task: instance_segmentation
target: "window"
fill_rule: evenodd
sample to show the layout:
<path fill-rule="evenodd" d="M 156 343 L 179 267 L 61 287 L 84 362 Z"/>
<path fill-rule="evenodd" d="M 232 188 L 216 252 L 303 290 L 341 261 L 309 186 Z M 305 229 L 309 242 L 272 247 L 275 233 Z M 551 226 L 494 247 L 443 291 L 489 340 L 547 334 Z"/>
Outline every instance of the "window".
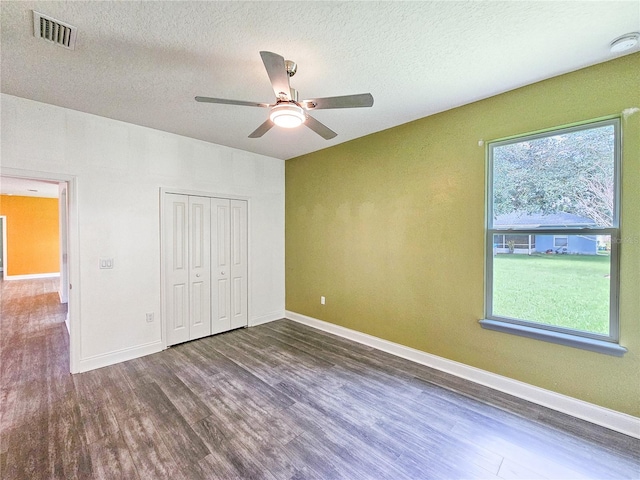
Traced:
<path fill-rule="evenodd" d="M 554 247 L 567 247 L 568 245 L 568 236 L 566 235 L 555 235 L 554 238 Z"/>
<path fill-rule="evenodd" d="M 494 235 L 494 248 L 503 249 L 511 249 L 515 251 L 515 249 L 526 249 L 528 252 L 535 249 L 535 235 Z"/>
<path fill-rule="evenodd" d="M 485 318 L 480 322 L 482 327 L 615 355 L 623 355 L 627 350 L 618 345 L 619 174 L 620 164 L 620 126 L 618 118 L 490 143 L 488 149 L 486 304 Z"/>

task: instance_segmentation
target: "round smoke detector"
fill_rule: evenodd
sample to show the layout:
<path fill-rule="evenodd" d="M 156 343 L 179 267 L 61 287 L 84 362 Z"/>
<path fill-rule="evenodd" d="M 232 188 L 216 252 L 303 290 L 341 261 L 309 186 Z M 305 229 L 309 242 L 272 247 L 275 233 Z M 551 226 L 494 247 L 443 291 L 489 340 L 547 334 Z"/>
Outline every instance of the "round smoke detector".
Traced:
<path fill-rule="evenodd" d="M 632 32 L 621 36 L 612 41 L 610 45 L 610 51 L 613 53 L 620 53 L 624 52 L 633 48 L 638 44 L 638 40 L 640 36 L 640 33 L 636 32 Z"/>

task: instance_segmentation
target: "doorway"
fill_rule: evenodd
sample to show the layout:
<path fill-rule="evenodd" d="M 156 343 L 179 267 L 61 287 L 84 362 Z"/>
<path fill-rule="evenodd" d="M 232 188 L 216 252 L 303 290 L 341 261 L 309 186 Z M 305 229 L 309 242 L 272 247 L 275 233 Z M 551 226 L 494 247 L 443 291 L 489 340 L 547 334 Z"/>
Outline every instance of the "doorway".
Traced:
<path fill-rule="evenodd" d="M 77 232 L 71 230 L 71 225 L 76 225 L 77 213 L 77 206 L 75 198 L 75 177 L 67 175 L 62 175 L 8 168 L 3 168 L 0 177 L 0 194 L 31 197 L 44 196 L 58 199 L 58 227 L 57 231 L 59 247 L 58 255 L 60 280 L 51 277 L 48 281 L 55 281 L 57 285 L 57 296 L 62 304 L 66 304 L 66 317 L 65 321 L 68 338 L 68 349 L 63 353 L 65 357 L 64 361 L 68 366 L 68 370 L 72 373 L 77 373 L 79 362 L 78 345 L 76 341 L 79 331 L 79 325 L 74 321 L 76 317 L 76 304 L 79 292 L 79 284 L 73 286 L 75 290 L 71 293 L 72 280 L 77 277 L 78 268 L 77 245 Z M 11 227 L 11 220 L 5 217 L 1 222 L 3 242 L 2 251 L 3 281 L 8 281 L 53 276 L 36 274 L 30 275 L 11 275 L 11 258 L 8 249 L 10 241 L 8 237 Z M 45 190 L 50 193 L 44 195 Z"/>

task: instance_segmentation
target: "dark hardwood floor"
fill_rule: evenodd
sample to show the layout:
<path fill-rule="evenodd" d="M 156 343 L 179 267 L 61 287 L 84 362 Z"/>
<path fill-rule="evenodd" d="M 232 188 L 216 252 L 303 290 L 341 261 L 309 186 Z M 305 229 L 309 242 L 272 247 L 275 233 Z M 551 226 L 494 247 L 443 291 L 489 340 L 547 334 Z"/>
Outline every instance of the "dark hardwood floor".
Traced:
<path fill-rule="evenodd" d="M 64 324 L 65 308 L 59 305 L 53 280 L 2 282 L 2 316 L 0 325 L 1 395 L 0 478 L 5 479 L 252 479 L 501 479 L 640 478 L 640 441 L 287 320 L 236 331 L 183 344 L 154 355 L 73 376 L 68 373 L 68 338 Z"/>

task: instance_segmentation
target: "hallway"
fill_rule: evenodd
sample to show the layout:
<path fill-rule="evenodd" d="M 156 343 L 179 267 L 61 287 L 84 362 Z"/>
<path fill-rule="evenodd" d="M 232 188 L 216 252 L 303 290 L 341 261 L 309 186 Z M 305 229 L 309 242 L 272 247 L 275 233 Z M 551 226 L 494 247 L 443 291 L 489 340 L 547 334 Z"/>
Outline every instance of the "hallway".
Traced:
<path fill-rule="evenodd" d="M 0 440 L 0 458 L 1 472 L 6 472 L 8 452 L 29 450 L 31 458 L 48 458 L 48 439 L 62 432 L 49 431 L 49 427 L 54 428 L 60 427 L 68 421 L 63 418 L 67 413 L 62 407 L 73 390 L 72 378 L 69 372 L 69 336 L 64 322 L 67 310 L 67 304 L 60 304 L 57 290 L 59 283 L 58 278 L 31 280 L 1 281 L 0 342 Z M 23 427 L 25 423 L 39 425 L 33 429 Z M 15 430 L 22 425 L 20 432 Z"/>

